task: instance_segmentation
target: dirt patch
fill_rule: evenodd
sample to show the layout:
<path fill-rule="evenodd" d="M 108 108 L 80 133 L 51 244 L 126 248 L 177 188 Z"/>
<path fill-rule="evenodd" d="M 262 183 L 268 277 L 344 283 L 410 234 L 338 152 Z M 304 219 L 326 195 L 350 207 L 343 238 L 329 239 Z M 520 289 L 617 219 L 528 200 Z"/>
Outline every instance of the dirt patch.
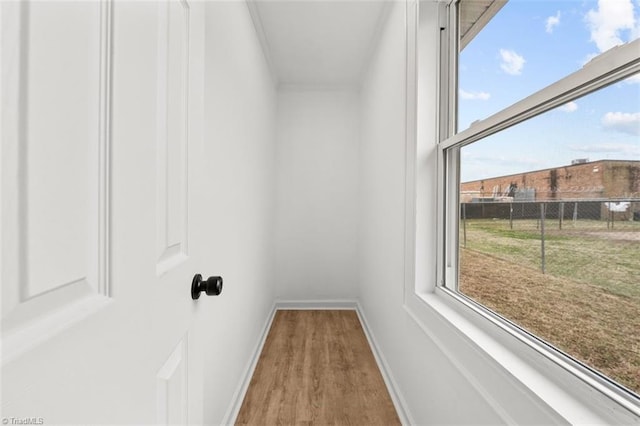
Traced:
<path fill-rule="evenodd" d="M 635 299 L 613 294 L 603 288 L 544 273 L 534 269 L 468 249 L 461 249 L 460 291 L 500 314 L 515 322 L 565 352 L 599 370 L 635 392 L 640 394 L 640 306 Z"/>

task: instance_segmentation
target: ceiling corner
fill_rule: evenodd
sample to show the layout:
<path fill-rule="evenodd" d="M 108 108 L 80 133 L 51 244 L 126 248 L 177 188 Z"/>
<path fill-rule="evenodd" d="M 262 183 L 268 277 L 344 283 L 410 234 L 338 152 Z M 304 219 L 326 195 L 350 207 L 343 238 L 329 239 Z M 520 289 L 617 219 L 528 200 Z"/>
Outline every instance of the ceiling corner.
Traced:
<path fill-rule="evenodd" d="M 266 62 L 268 68 L 275 87 L 279 86 L 279 80 L 277 72 L 275 68 L 273 60 L 271 56 L 271 50 L 269 44 L 260 15 L 257 4 L 257 0 L 245 0 L 252 22 Z"/>

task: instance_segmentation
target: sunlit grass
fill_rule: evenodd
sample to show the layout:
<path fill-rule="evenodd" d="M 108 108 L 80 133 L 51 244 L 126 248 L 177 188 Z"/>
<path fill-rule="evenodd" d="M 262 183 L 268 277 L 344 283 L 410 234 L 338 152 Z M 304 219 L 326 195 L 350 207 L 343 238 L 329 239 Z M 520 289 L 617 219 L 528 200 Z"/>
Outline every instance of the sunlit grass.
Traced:
<path fill-rule="evenodd" d="M 539 223 L 534 220 L 514 221 L 512 230 L 508 220 L 466 220 L 466 248 L 460 249 L 460 291 L 515 322 L 574 357 L 601 371 L 636 392 L 640 391 L 640 222 L 619 222 L 608 228 L 606 221 L 581 221 L 564 223 L 563 230 L 545 223 L 545 274 L 541 267 L 541 247 Z M 461 225 L 460 242 L 464 245 L 464 233 Z"/>
<path fill-rule="evenodd" d="M 545 228 L 545 272 L 598 286 L 614 294 L 640 299 L 640 222 L 617 222 L 612 229 L 607 227 L 606 221 L 579 221 L 574 225 L 568 220 L 561 231 L 555 222 L 547 221 Z M 535 220 L 514 221 L 512 230 L 508 220 L 467 220 L 467 231 L 466 248 L 480 251 L 523 266 L 542 270 L 541 241 L 541 231 Z M 460 241 L 464 244 L 463 234 Z"/>

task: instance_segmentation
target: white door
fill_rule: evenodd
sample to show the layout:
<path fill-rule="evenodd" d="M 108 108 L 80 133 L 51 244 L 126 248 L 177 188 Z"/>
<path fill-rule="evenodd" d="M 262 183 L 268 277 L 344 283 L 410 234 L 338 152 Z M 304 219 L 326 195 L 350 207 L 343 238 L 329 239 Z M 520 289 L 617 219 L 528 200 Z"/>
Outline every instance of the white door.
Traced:
<path fill-rule="evenodd" d="M 203 187 L 203 73 L 204 13 L 202 3 L 180 0 L 152 2 L 98 1 L 1 2 L 2 38 L 2 228 L 2 418 L 14 425 L 26 418 L 47 424 L 116 423 L 137 424 L 197 424 L 202 422 L 202 355 L 200 334 L 207 331 L 197 321 L 198 311 L 206 308 L 210 298 L 191 299 L 190 287 L 193 274 L 216 275 L 205 268 L 202 253 L 207 237 L 197 232 L 206 219 L 207 207 L 198 203 Z"/>

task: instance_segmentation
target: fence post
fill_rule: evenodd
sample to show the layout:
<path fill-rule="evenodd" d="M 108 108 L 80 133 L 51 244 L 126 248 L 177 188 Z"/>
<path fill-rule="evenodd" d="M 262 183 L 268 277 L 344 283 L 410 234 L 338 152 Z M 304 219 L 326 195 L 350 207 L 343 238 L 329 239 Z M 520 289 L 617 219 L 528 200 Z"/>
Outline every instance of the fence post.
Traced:
<path fill-rule="evenodd" d="M 545 256 L 545 212 L 545 203 L 540 203 L 540 218 L 541 240 L 541 265 L 542 273 L 544 274 L 546 273 Z"/>
<path fill-rule="evenodd" d="M 462 203 L 463 221 L 463 235 L 464 243 L 463 247 L 466 248 L 467 246 L 467 238 L 466 219 L 466 203 Z"/>
<path fill-rule="evenodd" d="M 613 230 L 614 226 L 615 217 L 615 213 L 611 208 L 611 204 L 609 204 L 610 208 L 611 222 L 611 227 Z"/>
<path fill-rule="evenodd" d="M 509 213 L 510 213 L 509 217 L 510 229 L 513 229 L 513 203 L 510 203 L 510 209 Z"/>
<path fill-rule="evenodd" d="M 575 226 L 577 221 L 578 215 L 578 202 L 576 202 L 574 203 L 573 220 L 573 225 Z"/>
<path fill-rule="evenodd" d="M 559 214 L 558 212 L 559 218 L 559 229 L 562 230 L 563 221 L 564 217 L 564 202 L 561 202 L 559 205 Z"/>

